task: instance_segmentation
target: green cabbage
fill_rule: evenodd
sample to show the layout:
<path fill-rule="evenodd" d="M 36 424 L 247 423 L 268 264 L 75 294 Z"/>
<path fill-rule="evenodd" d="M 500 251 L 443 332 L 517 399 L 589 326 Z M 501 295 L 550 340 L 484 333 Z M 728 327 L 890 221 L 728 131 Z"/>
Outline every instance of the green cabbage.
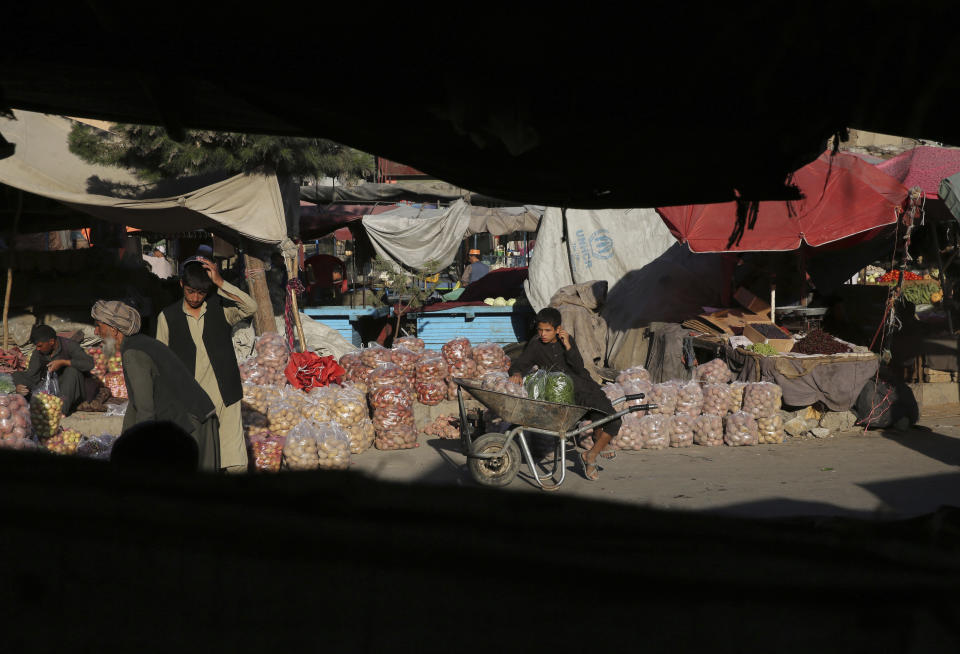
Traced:
<path fill-rule="evenodd" d="M 544 388 L 546 380 L 546 371 L 538 370 L 527 375 L 523 381 L 524 387 L 527 393 L 527 397 L 531 399 L 544 399 Z"/>

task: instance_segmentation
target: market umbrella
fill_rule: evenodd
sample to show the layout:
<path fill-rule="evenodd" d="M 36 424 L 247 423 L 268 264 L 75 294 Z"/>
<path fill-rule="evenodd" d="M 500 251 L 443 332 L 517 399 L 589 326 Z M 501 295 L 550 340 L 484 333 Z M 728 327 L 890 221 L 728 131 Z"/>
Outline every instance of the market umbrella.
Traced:
<path fill-rule="evenodd" d="M 960 149 L 934 147 L 930 146 L 918 146 L 897 156 L 877 164 L 876 167 L 899 181 L 907 188 L 920 187 L 928 198 L 935 199 L 943 196 L 939 194 L 941 180 L 960 172 Z"/>
<path fill-rule="evenodd" d="M 656 208 L 674 236 L 694 252 L 788 251 L 800 248 L 803 243 L 816 248 L 847 239 L 843 244 L 850 244 L 869 239 L 885 226 L 897 222 L 896 209 L 904 204 L 908 190 L 897 180 L 857 157 L 844 153 L 825 152 L 813 162 L 796 171 L 789 181 L 798 187 L 802 198 L 794 201 L 771 201 L 758 203 L 755 226 L 746 229 L 738 243 L 729 244 L 737 223 L 737 202 Z"/>

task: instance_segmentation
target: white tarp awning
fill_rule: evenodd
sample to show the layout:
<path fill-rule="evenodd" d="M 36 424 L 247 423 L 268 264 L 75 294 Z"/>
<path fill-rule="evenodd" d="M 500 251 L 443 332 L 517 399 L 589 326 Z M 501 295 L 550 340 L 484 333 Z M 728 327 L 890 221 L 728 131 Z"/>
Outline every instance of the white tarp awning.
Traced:
<path fill-rule="evenodd" d="M 0 117 L 0 129 L 5 139 L 17 145 L 15 155 L 0 160 L 0 183 L 61 202 L 77 210 L 101 219 L 159 233 L 174 233 L 202 229 L 226 228 L 250 239 L 267 243 L 282 243 L 286 238 L 286 225 L 279 185 L 275 175 L 246 174 L 171 181 L 157 184 L 144 184 L 130 172 L 115 168 L 89 164 L 69 151 L 68 138 L 72 123 L 66 118 L 25 111 L 15 111 L 16 121 Z"/>

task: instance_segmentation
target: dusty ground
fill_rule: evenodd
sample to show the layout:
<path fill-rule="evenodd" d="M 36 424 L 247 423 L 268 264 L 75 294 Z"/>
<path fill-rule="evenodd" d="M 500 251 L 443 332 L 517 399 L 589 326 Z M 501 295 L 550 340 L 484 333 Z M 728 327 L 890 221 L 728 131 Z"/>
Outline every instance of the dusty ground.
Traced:
<path fill-rule="evenodd" d="M 715 511 L 753 517 L 812 515 L 841 515 L 898 518 L 931 512 L 942 505 L 960 505 L 960 404 L 927 410 L 918 428 L 903 432 L 847 432 L 821 440 L 789 440 L 783 444 L 748 447 L 703 447 L 619 453 L 617 458 L 604 464 L 599 482 L 586 481 L 573 457 L 568 458 L 566 482 L 558 492 L 671 509 Z M 400 452 L 371 451 L 355 458 L 353 468 L 380 479 L 413 481 L 441 485 L 472 484 L 459 442 L 428 438 L 415 450 Z M 540 492 L 531 481 L 524 464 L 520 476 L 503 492 Z"/>

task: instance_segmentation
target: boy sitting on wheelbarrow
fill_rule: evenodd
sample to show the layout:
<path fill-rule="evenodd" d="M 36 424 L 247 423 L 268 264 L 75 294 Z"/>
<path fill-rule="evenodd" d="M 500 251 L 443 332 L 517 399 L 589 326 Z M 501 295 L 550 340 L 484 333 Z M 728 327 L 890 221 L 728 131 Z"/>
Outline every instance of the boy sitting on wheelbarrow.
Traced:
<path fill-rule="evenodd" d="M 513 383 L 522 383 L 523 376 L 529 373 L 535 365 L 542 370 L 563 372 L 570 376 L 573 381 L 576 403 L 596 410 L 607 415 L 615 413 L 612 404 L 595 381 L 587 373 L 580 353 L 573 338 L 561 325 L 561 313 L 556 309 L 547 307 L 538 312 L 536 318 L 539 338 L 530 340 L 519 358 L 513 361 L 509 371 Z M 590 450 L 581 453 L 580 457 L 586 479 L 594 481 L 600 477 L 597 459 L 620 429 L 622 420 L 615 419 L 594 430 L 594 445 Z"/>

